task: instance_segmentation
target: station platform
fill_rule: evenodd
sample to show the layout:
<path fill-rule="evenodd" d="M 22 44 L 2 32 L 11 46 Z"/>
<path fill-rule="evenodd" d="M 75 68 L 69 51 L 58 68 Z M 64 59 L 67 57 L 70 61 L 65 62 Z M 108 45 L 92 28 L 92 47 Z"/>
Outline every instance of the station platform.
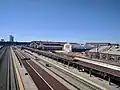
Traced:
<path fill-rule="evenodd" d="M 105 72 L 106 73 L 111 74 L 115 76 L 120 77 L 120 67 L 119 66 L 111 65 L 109 64 L 96 61 L 84 59 L 83 58 L 79 58 L 75 57 L 74 59 L 79 60 L 79 61 L 73 63 L 75 63 L 86 67 L 95 69 L 99 71 Z"/>
<path fill-rule="evenodd" d="M 29 74 L 27 75 L 24 74 L 27 73 L 28 73 L 24 66 L 23 65 L 21 66 L 13 50 L 12 49 L 11 47 L 12 55 L 14 64 L 16 73 L 17 73 L 17 76 L 19 85 L 19 89 L 22 90 L 38 90 L 38 88 L 37 88 Z"/>

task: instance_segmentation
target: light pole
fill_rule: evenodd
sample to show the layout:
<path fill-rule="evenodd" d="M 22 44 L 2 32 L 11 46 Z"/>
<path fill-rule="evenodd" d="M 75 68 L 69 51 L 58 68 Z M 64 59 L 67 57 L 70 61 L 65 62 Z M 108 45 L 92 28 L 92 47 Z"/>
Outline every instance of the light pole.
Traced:
<path fill-rule="evenodd" d="M 98 46 L 99 48 L 99 44 L 98 43 L 97 48 L 97 58 L 99 58 L 99 51 L 98 50 L 99 50 Z"/>

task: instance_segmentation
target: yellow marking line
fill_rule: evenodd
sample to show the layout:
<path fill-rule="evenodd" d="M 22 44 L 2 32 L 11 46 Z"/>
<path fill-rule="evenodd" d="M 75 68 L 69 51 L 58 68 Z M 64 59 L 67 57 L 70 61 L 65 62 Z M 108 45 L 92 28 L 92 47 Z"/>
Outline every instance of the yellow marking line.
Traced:
<path fill-rule="evenodd" d="M 13 61 L 15 68 L 16 73 L 17 75 L 19 86 L 20 90 L 25 90 L 23 85 L 21 77 L 17 67 L 16 64 L 17 57 L 15 55 L 11 47 L 11 49 L 12 53 Z"/>
<path fill-rule="evenodd" d="M 35 72 L 47 85 L 51 90 L 54 90 L 47 82 L 35 69 L 27 62 L 29 61 L 26 61 L 28 64 Z"/>
<path fill-rule="evenodd" d="M 45 61 L 50 63 L 55 66 L 62 69 L 63 70 L 69 73 L 70 73 L 75 76 L 91 84 L 94 86 L 95 86 L 103 90 L 110 90 L 106 88 L 101 86 L 102 85 L 99 85 L 95 83 L 84 78 L 69 71 L 63 68 L 52 63 L 44 59 Z M 43 59 L 43 58 L 42 57 L 42 59 Z"/>

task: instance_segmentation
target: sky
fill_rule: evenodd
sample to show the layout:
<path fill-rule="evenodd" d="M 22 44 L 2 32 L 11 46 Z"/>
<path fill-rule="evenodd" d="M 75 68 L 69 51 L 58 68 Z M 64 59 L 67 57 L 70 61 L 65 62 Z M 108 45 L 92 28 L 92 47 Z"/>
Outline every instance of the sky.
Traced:
<path fill-rule="evenodd" d="M 26 41 L 39 40 L 58 41 L 79 42 L 109 42 L 120 43 L 120 0 L 0 0 L 0 38 L 4 38 L 5 40 L 9 40 L 9 35 L 13 35 L 15 37 L 15 41 Z"/>

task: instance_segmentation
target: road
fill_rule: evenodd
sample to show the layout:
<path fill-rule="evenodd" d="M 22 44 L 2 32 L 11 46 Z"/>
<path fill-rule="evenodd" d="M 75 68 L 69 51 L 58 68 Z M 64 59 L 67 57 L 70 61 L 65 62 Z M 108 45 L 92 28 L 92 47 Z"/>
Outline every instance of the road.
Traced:
<path fill-rule="evenodd" d="M 6 47 L 1 50 L 5 49 L 4 50 L 6 49 L 6 52 L 1 56 L 0 61 L 1 61 L 0 66 L 0 90 L 7 90 L 7 86 L 8 74 L 9 70 L 8 72 L 9 68 L 8 70 L 9 66 L 9 51 Z M 1 51 L 1 53 L 2 53 L 2 52 Z"/>
<path fill-rule="evenodd" d="M 5 47 L 0 50 L 1 55 L 0 60 L 0 90 L 19 90 L 18 86 L 17 88 L 17 83 L 15 78 L 16 76 L 15 75 L 12 59 L 11 54 L 10 47 Z"/>

